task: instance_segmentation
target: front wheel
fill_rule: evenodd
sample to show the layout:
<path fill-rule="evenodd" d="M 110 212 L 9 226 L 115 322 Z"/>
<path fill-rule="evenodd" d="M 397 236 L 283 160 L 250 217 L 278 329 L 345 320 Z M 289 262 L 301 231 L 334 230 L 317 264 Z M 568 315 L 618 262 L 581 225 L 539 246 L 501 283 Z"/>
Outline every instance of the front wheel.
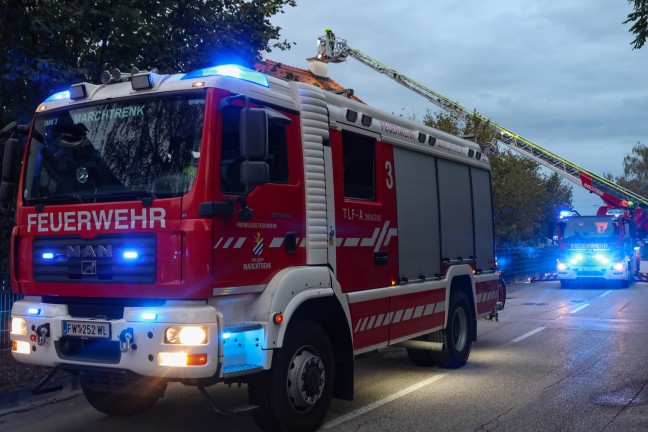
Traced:
<path fill-rule="evenodd" d="M 102 413 L 114 416 L 131 416 L 145 411 L 153 407 L 158 400 L 164 393 L 166 386 L 165 382 L 145 384 L 145 385 L 112 384 L 110 390 L 107 390 L 98 386 L 94 379 L 90 382 L 82 376 L 80 381 L 83 393 L 90 405 Z"/>
<path fill-rule="evenodd" d="M 572 280 L 562 279 L 560 280 L 561 288 L 570 288 L 573 286 L 573 282 Z"/>
<path fill-rule="evenodd" d="M 305 321 L 291 325 L 286 334 L 283 348 L 276 350 L 273 355 L 272 368 L 262 373 L 248 384 L 249 403 L 260 406 L 254 413 L 255 420 L 261 429 L 265 431 L 315 431 L 323 421 L 331 402 L 334 378 L 334 358 L 331 343 L 321 326 L 311 321 Z"/>

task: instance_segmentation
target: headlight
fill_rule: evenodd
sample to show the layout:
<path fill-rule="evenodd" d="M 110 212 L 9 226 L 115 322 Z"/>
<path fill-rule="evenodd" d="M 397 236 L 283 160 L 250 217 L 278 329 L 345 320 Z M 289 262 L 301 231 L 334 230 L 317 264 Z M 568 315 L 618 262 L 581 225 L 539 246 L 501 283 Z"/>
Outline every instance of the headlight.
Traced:
<path fill-rule="evenodd" d="M 167 328 L 165 332 L 165 343 L 169 344 L 192 345 L 205 345 L 208 341 L 207 327 L 193 326 L 176 326 Z"/>
<path fill-rule="evenodd" d="M 558 263 L 557 266 L 558 271 L 563 271 L 567 270 L 567 265 L 563 263 Z"/>
<path fill-rule="evenodd" d="M 577 264 L 584 259 L 584 255 L 583 255 L 579 253 L 573 255 L 569 258 L 569 262 L 573 265 L 575 265 Z"/>
<path fill-rule="evenodd" d="M 605 265 L 607 265 L 610 261 L 610 259 L 606 256 L 602 254 L 597 254 L 596 256 L 595 254 L 595 259 L 599 262 Z"/>
<path fill-rule="evenodd" d="M 11 334 L 22 335 L 26 335 L 27 333 L 27 328 L 26 321 L 22 318 L 12 318 L 11 327 Z"/>
<path fill-rule="evenodd" d="M 618 271 L 624 271 L 625 269 L 625 264 L 621 262 L 617 263 L 615 263 L 613 267 L 613 270 Z"/>

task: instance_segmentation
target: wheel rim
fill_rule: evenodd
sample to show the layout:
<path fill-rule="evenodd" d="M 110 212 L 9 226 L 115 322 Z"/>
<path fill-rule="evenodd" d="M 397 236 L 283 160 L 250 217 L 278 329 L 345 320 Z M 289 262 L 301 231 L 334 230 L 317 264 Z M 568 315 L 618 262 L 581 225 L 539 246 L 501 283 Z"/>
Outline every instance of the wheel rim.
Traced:
<path fill-rule="evenodd" d="M 467 322 L 468 323 L 466 312 L 463 308 L 460 307 L 455 310 L 453 317 L 452 324 L 452 340 L 455 351 L 461 352 L 465 348 L 467 340 L 468 332 Z"/>
<path fill-rule="evenodd" d="M 314 407 L 322 395 L 325 384 L 325 368 L 323 363 L 316 350 L 312 347 L 301 347 L 295 354 L 290 362 L 287 378 L 287 390 L 290 402 L 294 409 L 301 412 L 308 411 Z"/>

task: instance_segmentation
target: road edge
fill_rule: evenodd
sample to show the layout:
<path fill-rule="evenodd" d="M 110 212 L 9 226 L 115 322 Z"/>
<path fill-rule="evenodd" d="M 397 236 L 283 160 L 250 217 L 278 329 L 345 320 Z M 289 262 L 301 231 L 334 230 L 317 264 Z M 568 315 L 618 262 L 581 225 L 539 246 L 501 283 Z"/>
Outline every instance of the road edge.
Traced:
<path fill-rule="evenodd" d="M 34 395 L 30 389 L 24 389 L 0 393 L 0 417 L 19 411 L 27 411 L 39 406 L 68 399 L 82 393 L 78 377 L 71 376 L 64 379 L 55 381 L 52 385 L 62 386 L 62 389 L 38 395 Z"/>

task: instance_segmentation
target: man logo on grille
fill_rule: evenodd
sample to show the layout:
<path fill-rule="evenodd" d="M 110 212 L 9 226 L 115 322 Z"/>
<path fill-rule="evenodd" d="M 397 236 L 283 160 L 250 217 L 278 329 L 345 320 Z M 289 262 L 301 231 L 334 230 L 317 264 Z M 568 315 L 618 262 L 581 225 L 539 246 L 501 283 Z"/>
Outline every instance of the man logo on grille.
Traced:
<path fill-rule="evenodd" d="M 255 244 L 253 251 L 254 255 L 259 256 L 263 251 L 264 246 L 263 239 L 260 234 L 259 231 L 256 235 L 254 242 Z"/>
<path fill-rule="evenodd" d="M 82 261 L 81 265 L 82 269 L 82 274 L 85 275 L 96 275 L 97 273 L 97 265 L 96 261 Z"/>

